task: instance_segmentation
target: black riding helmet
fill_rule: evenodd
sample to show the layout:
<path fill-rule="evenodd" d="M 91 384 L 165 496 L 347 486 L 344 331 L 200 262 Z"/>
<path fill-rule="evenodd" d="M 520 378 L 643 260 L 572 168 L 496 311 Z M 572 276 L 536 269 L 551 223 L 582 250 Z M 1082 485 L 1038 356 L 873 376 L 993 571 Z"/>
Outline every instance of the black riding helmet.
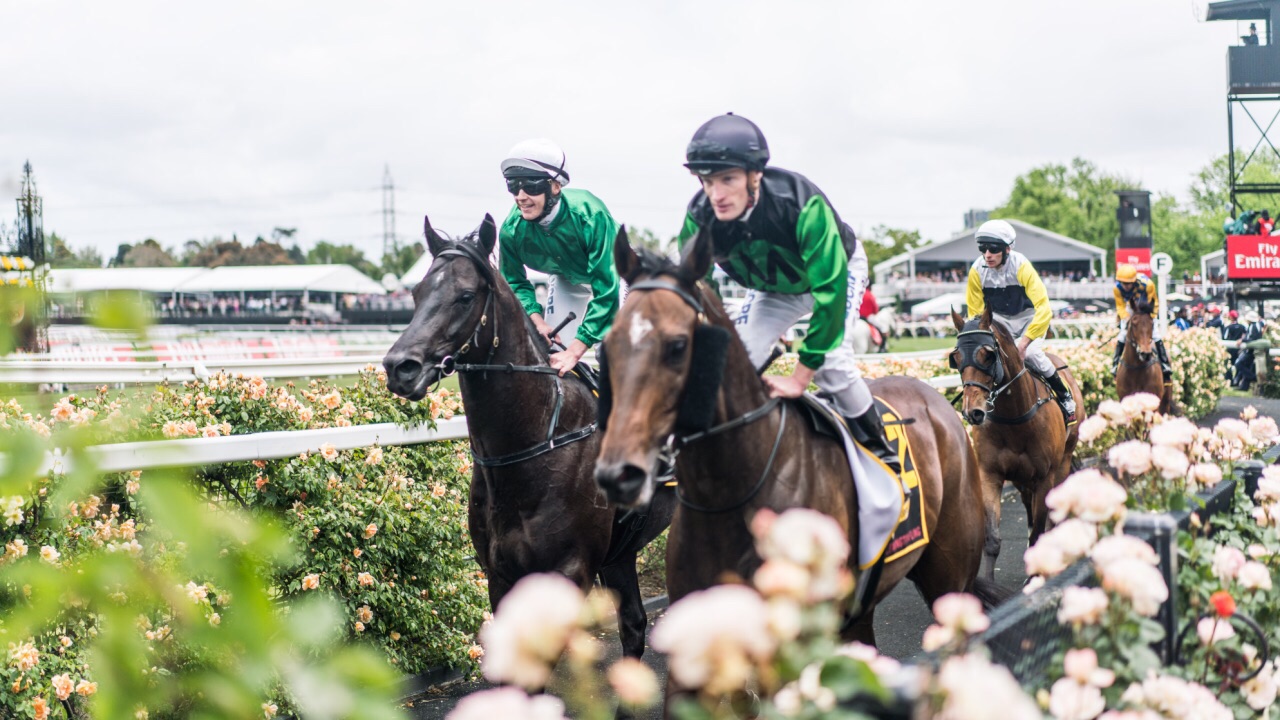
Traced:
<path fill-rule="evenodd" d="M 762 171 L 770 160 L 770 153 L 764 135 L 756 125 L 746 118 L 731 113 L 715 117 L 705 123 L 695 132 L 686 150 L 686 167 L 698 175 L 707 175 L 731 168 Z"/>

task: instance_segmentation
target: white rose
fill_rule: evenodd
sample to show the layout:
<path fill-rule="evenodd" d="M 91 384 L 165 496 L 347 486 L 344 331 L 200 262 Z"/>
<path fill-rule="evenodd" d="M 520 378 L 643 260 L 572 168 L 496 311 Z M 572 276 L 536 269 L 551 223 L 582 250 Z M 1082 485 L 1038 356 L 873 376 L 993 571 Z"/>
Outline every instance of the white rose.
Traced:
<path fill-rule="evenodd" d="M 552 667 L 566 647 L 573 630 L 577 628 L 585 602 L 585 597 L 576 585 L 561 575 L 540 574 L 527 576 L 516 583 L 499 604 L 492 620 L 481 629 L 480 637 L 484 652 L 482 667 L 485 677 L 494 682 L 511 683 L 530 690 L 538 690 L 546 685 Z"/>
<path fill-rule="evenodd" d="M 756 592 L 744 586 L 718 586 L 710 589 L 690 594 L 673 605 L 658 622 L 652 634 L 652 647 L 668 654 L 669 671 L 676 681 L 687 688 L 700 688 L 711 695 L 720 695 L 742 687 L 750 680 L 753 666 L 771 658 L 778 642 L 769 631 L 769 617 L 767 605 Z"/>
<path fill-rule="evenodd" d="M 1064 677 L 1055 682 L 1050 690 L 1049 711 L 1056 720 L 1094 720 L 1105 708 L 1105 700 L 1100 690 L 1094 686 L 1080 683 L 1068 677 Z"/>
<path fill-rule="evenodd" d="M 1237 574 L 1236 579 L 1242 587 L 1248 590 L 1261 590 L 1268 591 L 1272 589 L 1272 581 L 1270 572 L 1266 565 L 1255 561 L 1247 561 Z"/>
<path fill-rule="evenodd" d="M 1246 563 L 1246 558 L 1242 551 L 1236 548 L 1227 546 L 1218 546 L 1215 551 L 1212 566 L 1212 572 L 1224 585 L 1236 577 Z"/>
<path fill-rule="evenodd" d="M 1151 448 L 1151 461 L 1164 479 L 1173 480 L 1185 477 L 1190 466 L 1190 462 L 1184 452 L 1173 446 L 1156 445 Z"/>
<path fill-rule="evenodd" d="M 1131 440 L 1115 446 L 1109 451 L 1107 456 L 1109 464 L 1121 472 L 1130 475 L 1140 475 L 1150 470 L 1152 461 L 1150 444 L 1137 440 Z"/>
<path fill-rule="evenodd" d="M 938 623 L 945 627 L 970 635 L 984 632 L 989 626 L 989 620 L 983 611 L 981 602 L 974 596 L 964 593 L 947 593 L 934 602 L 933 611 Z"/>
<path fill-rule="evenodd" d="M 1151 428 L 1149 435 L 1149 439 L 1152 445 L 1163 445 L 1185 449 L 1194 443 L 1198 436 L 1198 427 L 1190 421 L 1184 418 L 1171 418 Z"/>
<path fill-rule="evenodd" d="M 1104 418 L 1113 425 L 1119 426 L 1128 424 L 1131 420 L 1130 413 L 1119 402 L 1112 400 L 1103 400 L 1098 406 L 1096 414 Z"/>
<path fill-rule="evenodd" d="M 1113 592 L 1130 602 L 1135 612 L 1146 617 L 1154 616 L 1162 603 L 1168 599 L 1168 589 L 1163 577 L 1158 569 L 1142 561 L 1130 558 L 1116 560 L 1101 568 L 1103 589 Z"/>
<path fill-rule="evenodd" d="M 1202 644 L 1207 647 L 1211 646 L 1216 643 L 1225 641 L 1235 637 L 1236 633 L 1228 620 L 1215 617 L 1204 617 L 1197 624 L 1197 634 Z"/>
<path fill-rule="evenodd" d="M 1057 617 L 1060 623 L 1076 625 L 1093 625 L 1098 623 L 1108 606 L 1107 594 L 1102 589 L 1071 586 L 1064 589 Z"/>
<path fill-rule="evenodd" d="M 1086 444 L 1091 444 L 1104 434 L 1109 427 L 1106 419 L 1098 415 L 1094 415 L 1089 417 L 1079 424 L 1078 429 L 1079 441 Z"/>

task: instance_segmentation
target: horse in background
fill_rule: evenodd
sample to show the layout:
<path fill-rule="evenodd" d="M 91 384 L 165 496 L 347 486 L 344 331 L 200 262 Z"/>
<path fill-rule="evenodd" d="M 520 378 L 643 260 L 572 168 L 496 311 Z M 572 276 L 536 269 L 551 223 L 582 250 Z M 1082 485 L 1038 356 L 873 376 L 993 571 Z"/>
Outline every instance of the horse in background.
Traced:
<path fill-rule="evenodd" d="M 618 510 L 609 504 L 594 482 L 593 468 L 602 435 L 597 430 L 597 400 L 586 383 L 574 377 L 560 378 L 548 364 L 549 349 L 505 279 L 489 262 L 498 235 L 493 219 L 488 214 L 473 237 L 446 241 L 424 220 L 424 232 L 434 262 L 413 291 L 415 307 L 412 321 L 384 358 L 388 388 L 401 397 L 417 401 L 443 377 L 457 371 L 474 460 L 469 500 L 469 528 L 478 562 L 487 574 L 490 603 L 493 609 L 517 581 L 530 573 L 560 573 L 588 592 L 598 576 L 604 586 L 618 595 L 620 635 L 625 656 L 642 656 L 648 620 L 637 579 L 637 553 L 668 526 L 676 504 L 671 492 L 656 493 L 653 502 L 637 510 Z"/>
<path fill-rule="evenodd" d="M 1045 501 L 1048 491 L 1062 482 L 1071 471 L 1073 453 L 1078 440 L 1078 424 L 1067 425 L 1061 409 L 1048 384 L 1028 369 L 1011 333 L 1001 321 L 994 320 L 989 305 L 980 317 L 967 321 L 953 310 L 950 316 L 958 333 L 956 349 L 949 356 L 951 366 L 960 372 L 962 381 L 962 414 L 973 426 L 971 435 L 980 466 L 987 529 L 982 574 L 992 580 L 1002 541 L 1000 535 L 1001 495 L 1005 482 L 1011 482 L 1019 492 L 1027 511 L 1031 546 L 1047 530 L 1048 510 Z M 1084 408 L 1078 384 L 1059 356 L 1047 354 L 1073 394 L 1077 408 Z"/>
<path fill-rule="evenodd" d="M 1116 374 L 1117 395 L 1119 399 L 1138 393 L 1149 393 L 1161 399 L 1159 411 L 1164 414 L 1170 414 L 1176 411 L 1171 385 L 1165 385 L 1153 338 L 1155 319 L 1152 315 L 1152 307 L 1144 297 L 1130 299 L 1128 303 L 1130 311 L 1125 336 L 1125 345 Z"/>

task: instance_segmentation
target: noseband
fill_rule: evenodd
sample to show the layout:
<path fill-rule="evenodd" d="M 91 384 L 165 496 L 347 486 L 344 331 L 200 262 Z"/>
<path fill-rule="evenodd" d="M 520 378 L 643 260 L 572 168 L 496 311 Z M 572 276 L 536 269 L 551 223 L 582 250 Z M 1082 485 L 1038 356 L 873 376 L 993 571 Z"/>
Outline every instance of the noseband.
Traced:
<path fill-rule="evenodd" d="M 595 432 L 597 424 L 593 422 L 582 428 L 559 435 L 555 435 L 564 401 L 563 385 L 557 369 L 547 366 L 528 366 L 511 364 L 493 364 L 492 360 L 500 345 L 497 311 L 493 314 L 493 336 L 486 363 L 458 363 L 453 355 L 447 355 L 433 367 L 440 370 L 442 378 L 458 372 L 482 372 L 495 371 L 508 373 L 521 372 L 553 375 L 556 397 L 546 434 L 546 441 L 525 450 L 496 457 L 481 457 L 472 452 L 474 464 L 483 467 L 498 467 L 519 463 L 589 437 Z M 463 356 L 480 345 L 479 336 L 485 326 L 496 295 L 496 281 L 487 259 L 474 244 L 460 240 L 438 254 L 435 259 L 443 257 L 462 257 L 472 262 L 480 273 L 488 286 L 488 293 L 480 319 L 470 337 L 457 352 L 457 356 Z"/>
<path fill-rule="evenodd" d="M 763 487 L 769 475 L 776 458 L 786 426 L 787 406 L 777 398 L 771 398 L 761 406 L 739 417 L 701 431 L 681 435 L 675 432 L 669 435 L 659 454 L 660 466 L 674 469 L 676 460 L 682 448 L 691 443 L 748 425 L 764 417 L 781 404 L 782 413 L 777 434 L 767 462 L 757 483 L 744 498 L 726 507 L 714 508 L 694 503 L 681 493 L 679 485 L 676 486 L 676 497 L 683 506 L 701 513 L 718 514 L 732 511 L 743 507 L 755 497 Z M 628 292 L 663 290 L 673 292 L 695 311 L 699 325 L 707 324 L 703 305 L 696 297 L 674 283 L 656 279 L 640 281 L 630 286 Z"/>

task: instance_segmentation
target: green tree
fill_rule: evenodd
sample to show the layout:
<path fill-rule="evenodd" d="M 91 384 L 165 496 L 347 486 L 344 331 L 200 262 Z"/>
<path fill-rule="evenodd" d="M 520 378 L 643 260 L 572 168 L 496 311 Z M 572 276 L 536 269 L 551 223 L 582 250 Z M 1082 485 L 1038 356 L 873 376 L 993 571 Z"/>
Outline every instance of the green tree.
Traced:
<path fill-rule="evenodd" d="M 678 254 L 677 238 L 673 236 L 665 240 L 661 239 L 657 234 L 647 228 L 637 227 L 627 227 L 627 233 L 632 247 L 642 247 L 657 254 L 671 257 Z"/>
<path fill-rule="evenodd" d="M 1015 179 L 1009 199 L 990 213 L 992 218 L 1016 219 L 1093 245 L 1108 251 L 1113 250 L 1120 230 L 1116 217 L 1117 201 L 1114 191 L 1140 187 L 1140 182 L 1122 175 L 1101 172 L 1094 163 L 1075 157 L 1069 165 L 1051 164 L 1040 166 Z"/>
<path fill-rule="evenodd" d="M 76 250 L 70 247 L 65 240 L 55 232 L 50 234 L 48 238 L 48 259 L 52 268 L 103 268 L 103 259 L 100 252 L 96 248 L 86 247 Z"/>
<path fill-rule="evenodd" d="M 163 248 L 155 239 L 149 238 L 140 243 L 133 246 L 120 258 L 119 267 L 170 267 L 175 266 L 177 262 L 169 250 Z"/>
<path fill-rule="evenodd" d="M 860 239 L 864 244 L 864 248 L 868 257 L 869 266 L 873 268 L 878 264 L 895 256 L 929 243 L 923 239 L 919 231 L 894 228 L 883 225 L 878 225 L 873 228 L 869 237 Z"/>
<path fill-rule="evenodd" d="M 425 252 L 425 248 L 421 242 L 416 242 L 410 245 L 398 245 L 393 252 L 383 256 L 381 270 L 383 274 L 392 273 L 398 277 L 404 274 Z"/>
<path fill-rule="evenodd" d="M 370 277 L 380 277 L 378 267 L 364 256 L 364 252 L 349 244 L 338 245 L 322 240 L 306 253 L 307 264 L 346 264 L 354 267 Z"/>

